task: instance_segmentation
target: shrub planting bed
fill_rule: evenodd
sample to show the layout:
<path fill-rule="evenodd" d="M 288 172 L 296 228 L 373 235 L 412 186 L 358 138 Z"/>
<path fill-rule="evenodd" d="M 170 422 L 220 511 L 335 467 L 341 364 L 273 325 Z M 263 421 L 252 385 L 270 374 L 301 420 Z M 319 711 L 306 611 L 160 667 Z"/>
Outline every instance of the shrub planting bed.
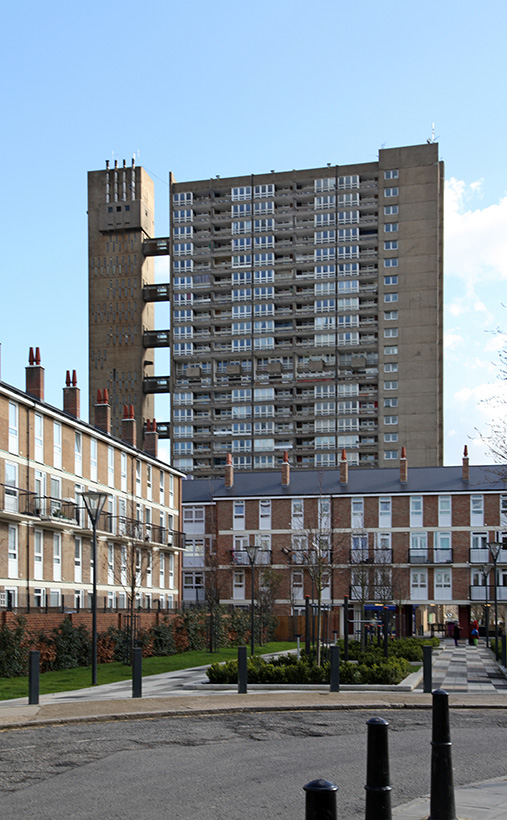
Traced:
<path fill-rule="evenodd" d="M 422 662 L 424 645 L 438 646 L 438 639 L 422 640 L 413 638 L 392 640 L 389 644 L 389 657 L 385 659 L 381 646 L 372 646 L 362 651 L 359 642 L 353 641 L 349 642 L 349 662 L 340 662 L 340 683 L 345 684 L 398 684 L 411 672 L 411 662 Z M 295 654 L 283 656 L 267 661 L 259 657 L 249 658 L 247 664 L 249 683 L 273 684 L 330 684 L 330 663 L 324 648 L 322 664 L 318 667 L 312 658 L 307 658 L 303 652 L 299 662 Z M 238 678 L 238 661 L 229 661 L 225 663 L 215 663 L 208 668 L 207 675 L 210 683 L 223 684 L 235 684 Z M 343 657 L 343 641 L 341 647 L 341 657 Z"/>

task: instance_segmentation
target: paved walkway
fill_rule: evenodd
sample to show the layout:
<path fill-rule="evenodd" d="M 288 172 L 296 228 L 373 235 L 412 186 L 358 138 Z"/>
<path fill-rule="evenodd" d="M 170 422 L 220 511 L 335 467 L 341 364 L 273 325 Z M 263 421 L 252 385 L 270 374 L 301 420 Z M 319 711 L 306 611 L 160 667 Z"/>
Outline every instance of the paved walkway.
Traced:
<path fill-rule="evenodd" d="M 147 677 L 143 679 L 143 699 L 132 699 L 131 681 L 126 681 L 75 691 L 41 696 L 39 706 L 29 706 L 26 698 L 0 702 L 0 730 L 54 724 L 108 720 L 154 718 L 172 715 L 224 713 L 230 711 L 289 711 L 323 709 L 366 709 L 375 710 L 406 707 L 431 708 L 432 696 L 417 689 L 411 692 L 343 691 L 336 693 L 325 691 L 255 691 L 243 696 L 231 691 L 217 692 L 188 688 L 205 680 L 205 667 Z M 433 657 L 433 688 L 445 688 L 450 694 L 450 708 L 494 708 L 507 709 L 507 681 L 489 649 L 482 645 L 477 648 L 463 644 L 456 649 L 452 641 L 444 640 L 442 650 Z M 456 790 L 457 817 L 469 820 L 498 820 L 507 818 L 507 775 L 505 780 L 491 781 Z M 419 820 L 429 815 L 429 798 L 422 798 L 392 810 L 396 820 Z"/>
<path fill-rule="evenodd" d="M 507 680 L 498 664 L 491 650 L 487 648 L 485 642 L 480 642 L 478 648 L 461 642 L 456 649 L 453 640 L 442 642 L 444 649 L 434 658 L 432 666 L 432 678 L 433 688 L 441 688 L 451 693 L 484 694 L 488 695 L 500 693 L 507 694 Z"/>

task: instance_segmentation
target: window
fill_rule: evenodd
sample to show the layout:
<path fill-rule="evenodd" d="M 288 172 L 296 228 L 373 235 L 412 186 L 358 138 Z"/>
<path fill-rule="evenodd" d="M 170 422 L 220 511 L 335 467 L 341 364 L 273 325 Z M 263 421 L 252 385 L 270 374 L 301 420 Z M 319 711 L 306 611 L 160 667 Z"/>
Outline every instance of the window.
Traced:
<path fill-rule="evenodd" d="M 452 501 L 451 496 L 439 496 L 438 501 L 438 520 L 439 526 L 450 526 L 452 523 Z"/>
<path fill-rule="evenodd" d="M 141 463 L 138 459 L 136 462 L 136 494 L 139 498 L 142 494 L 142 470 Z"/>
<path fill-rule="evenodd" d="M 244 570 L 236 570 L 233 574 L 233 600 L 244 600 L 245 596 L 245 574 Z"/>
<path fill-rule="evenodd" d="M 384 459 L 387 460 L 394 460 L 398 458 L 398 451 L 396 450 L 385 450 L 384 453 Z"/>
<path fill-rule="evenodd" d="M 231 215 L 234 217 L 240 217 L 249 216 L 251 213 L 251 203 L 245 203 L 247 204 L 233 205 L 231 211 Z"/>
<path fill-rule="evenodd" d="M 76 476 L 82 476 L 82 433 L 75 431 L 75 463 L 74 468 Z"/>
<path fill-rule="evenodd" d="M 388 233 L 391 232 L 398 232 L 399 226 L 397 222 L 391 222 L 389 223 L 385 223 L 384 226 L 384 232 Z"/>
<path fill-rule="evenodd" d="M 484 526 L 484 500 L 482 495 L 472 495 L 470 498 L 470 526 Z"/>
<path fill-rule="evenodd" d="M 410 499 L 410 527 L 423 527 L 423 496 L 412 496 Z"/>
<path fill-rule="evenodd" d="M 398 250 L 398 241 L 396 240 L 391 240 L 387 241 L 384 241 L 384 250 Z"/>
<path fill-rule="evenodd" d="M 395 187 L 391 188 L 385 188 L 384 191 L 384 195 L 386 198 L 391 197 L 395 197 L 399 195 L 399 191 L 398 187 Z"/>
<path fill-rule="evenodd" d="M 262 203 L 256 202 L 258 203 L 254 203 L 254 215 L 258 215 L 269 214 L 274 213 L 274 202 L 266 202 Z"/>
<path fill-rule="evenodd" d="M 384 261 L 384 268 L 394 267 L 398 267 L 398 258 L 385 258 Z"/>
<path fill-rule="evenodd" d="M 364 525 L 364 499 L 357 497 L 351 499 L 351 527 L 356 528 L 362 528 Z"/>
<path fill-rule="evenodd" d="M 8 578 L 18 578 L 18 528 L 14 525 L 8 525 Z"/>
<path fill-rule="evenodd" d="M 331 529 L 331 499 L 327 497 L 319 497 L 319 528 L 327 530 Z"/>
<path fill-rule="evenodd" d="M 5 462 L 5 497 L 4 502 L 6 511 L 18 512 L 18 465 L 10 462 Z"/>
<path fill-rule="evenodd" d="M 147 482 L 146 499 L 150 501 L 152 500 L 152 466 L 149 464 L 147 464 Z"/>
<path fill-rule="evenodd" d="M 397 169 L 392 169 L 394 170 L 385 170 L 384 173 L 384 179 L 387 180 L 394 179 L 398 179 L 399 173 Z"/>
<path fill-rule="evenodd" d="M 82 583 L 82 539 L 79 537 L 75 537 L 75 541 L 74 570 L 74 583 Z"/>
<path fill-rule="evenodd" d="M 398 407 L 398 398 L 385 398 L 384 401 L 384 408 L 391 408 Z"/>
<path fill-rule="evenodd" d="M 398 283 L 398 275 L 388 275 L 384 276 L 384 285 L 397 285 Z"/>
<path fill-rule="evenodd" d="M 107 549 L 107 584 L 114 584 L 114 544 L 109 543 Z"/>
<path fill-rule="evenodd" d="M 238 530 L 245 530 L 245 502 L 241 500 L 239 501 L 233 501 L 233 529 Z"/>
<path fill-rule="evenodd" d="M 427 570 L 416 570 L 412 569 L 410 574 L 411 596 L 411 600 L 422 600 L 427 599 L 428 587 L 428 577 Z"/>
<path fill-rule="evenodd" d="M 387 346 L 385 347 L 384 348 L 384 355 L 397 355 L 398 353 L 398 347 L 396 346 Z"/>
<path fill-rule="evenodd" d="M 43 531 L 35 529 L 34 532 L 34 580 L 43 580 Z"/>
<path fill-rule="evenodd" d="M 259 502 L 259 529 L 264 530 L 271 530 L 271 500 L 267 499 L 261 499 Z"/>
<path fill-rule="evenodd" d="M 398 423 L 398 416 L 396 415 L 391 415 L 389 416 L 384 416 L 384 425 L 397 425 Z"/>
<path fill-rule="evenodd" d="M 398 328 L 384 328 L 384 338 L 397 338 L 398 336 Z"/>
<path fill-rule="evenodd" d="M 53 533 L 53 580 L 58 581 L 62 581 L 62 564 L 61 541 L 61 533 Z"/>
<path fill-rule="evenodd" d="M 165 586 L 165 553 L 161 552 L 159 554 L 159 586 L 164 589 Z"/>
<path fill-rule="evenodd" d="M 146 587 L 151 588 L 153 584 L 153 557 L 151 552 L 147 552 L 146 571 Z"/>
<path fill-rule="evenodd" d="M 387 205 L 389 206 L 384 206 L 384 215 L 397 215 L 399 212 L 399 206 L 397 205 Z"/>
<path fill-rule="evenodd" d="M 502 495 L 500 498 L 500 524 L 503 526 L 507 525 L 507 495 Z"/>
<path fill-rule="evenodd" d="M 436 568 L 434 576 L 434 600 L 447 600 L 451 601 L 452 595 L 452 575 L 450 569 L 442 570 L 437 570 Z"/>
<path fill-rule="evenodd" d="M 184 205 L 191 204 L 193 200 L 193 192 L 183 192 L 179 193 L 173 193 L 173 203 L 176 205 Z"/>
<path fill-rule="evenodd" d="M 39 462 L 44 462 L 43 432 L 44 420 L 42 415 L 36 413 L 34 420 L 34 459 Z"/>
<path fill-rule="evenodd" d="M 393 303 L 398 302 L 398 293 L 388 293 L 384 294 L 384 303 Z"/>
<path fill-rule="evenodd" d="M 384 443 L 394 443 L 398 442 L 398 433 L 384 433 Z"/>
<path fill-rule="evenodd" d="M 391 510 L 392 506 L 390 497 L 379 497 L 379 527 L 391 527 Z"/>
<path fill-rule="evenodd" d="M 385 363 L 384 366 L 384 372 L 386 373 L 393 372 L 397 372 L 398 370 L 398 363 L 397 363 L 391 362 L 393 363 Z"/>
<path fill-rule="evenodd" d="M 19 446 L 18 412 L 18 406 L 13 402 L 9 402 L 9 419 L 8 442 L 8 449 L 10 453 L 17 454 Z"/>
<path fill-rule="evenodd" d="M 398 388 L 398 381 L 384 381 L 384 390 L 397 390 Z"/>
<path fill-rule="evenodd" d="M 113 447 L 108 447 L 107 457 L 108 459 L 108 465 L 107 469 L 108 473 L 108 484 L 110 487 L 114 487 L 115 478 L 114 469 L 114 455 L 115 455 Z"/>
<path fill-rule="evenodd" d="M 304 499 L 292 499 L 291 507 L 292 525 L 292 529 L 303 529 L 304 525 Z"/>
<path fill-rule="evenodd" d="M 452 559 L 451 538 L 451 532 L 438 532 L 434 534 L 434 559 L 435 563 L 451 563 Z"/>

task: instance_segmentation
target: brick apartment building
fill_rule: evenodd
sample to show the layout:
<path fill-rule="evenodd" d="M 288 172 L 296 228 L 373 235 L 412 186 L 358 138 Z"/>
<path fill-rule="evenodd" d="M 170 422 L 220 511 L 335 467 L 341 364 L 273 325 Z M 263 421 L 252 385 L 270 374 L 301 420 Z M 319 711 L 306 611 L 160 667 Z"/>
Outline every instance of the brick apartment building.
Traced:
<path fill-rule="evenodd" d="M 125 407 L 120 438 L 110 435 L 111 413 L 107 392 L 99 390 L 94 410 L 95 426 L 80 420 L 80 394 L 75 374 L 68 371 L 63 394 L 63 411 L 44 402 L 44 374 L 38 349 L 30 352 L 25 392 L 0 381 L 0 608 L 30 608 L 59 607 L 67 611 L 89 608 L 94 572 L 91 547 L 92 531 L 80 492 L 97 489 L 108 496 L 97 526 L 97 604 L 111 609 L 127 608 L 129 596 L 133 596 L 137 607 L 170 609 L 180 604 L 181 553 L 184 546 L 180 525 L 181 475 L 157 458 L 157 434 L 155 421 L 149 421 L 145 427 L 142 449 L 136 446 L 136 423 L 132 407 Z"/>
<path fill-rule="evenodd" d="M 497 540 L 503 544 L 498 557 L 497 592 L 501 619 L 507 599 L 507 473 L 503 466 L 470 466 L 466 448 L 461 467 L 409 468 L 404 450 L 399 468 L 350 470 L 343 452 L 339 471 L 291 470 L 286 453 L 281 472 L 237 473 L 229 462 L 224 479 L 184 481 L 183 486 L 183 527 L 187 538 L 183 565 L 183 600 L 195 602 L 203 601 L 211 584 L 219 589 L 221 602 L 245 607 L 250 603 L 252 575 L 246 546 L 256 544 L 259 548 L 255 563 L 256 582 L 262 583 L 262 570 L 269 566 L 280 579 L 276 600 L 276 612 L 287 615 L 301 612 L 306 594 L 315 600 L 320 583 L 323 605 L 336 613 L 348 594 L 357 630 L 361 621 L 386 606 L 399 611 L 405 633 L 457 616 L 464 628 L 485 603 L 495 600 L 489 543 Z"/>

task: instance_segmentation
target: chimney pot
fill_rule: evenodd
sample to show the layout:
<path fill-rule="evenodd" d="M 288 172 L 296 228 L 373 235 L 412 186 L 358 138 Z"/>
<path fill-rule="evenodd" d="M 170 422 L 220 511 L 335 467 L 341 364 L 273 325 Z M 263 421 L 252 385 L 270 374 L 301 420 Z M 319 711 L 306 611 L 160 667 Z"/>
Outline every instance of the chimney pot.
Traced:
<path fill-rule="evenodd" d="M 288 455 L 288 451 L 284 451 L 284 454 L 282 466 L 281 482 L 282 486 L 289 486 L 290 482 L 290 467 Z"/>
<path fill-rule="evenodd" d="M 44 369 L 40 366 L 41 361 L 40 352 L 38 346 L 34 357 L 33 348 L 30 348 L 29 353 L 29 365 L 26 369 L 26 393 L 40 401 L 44 401 Z"/>
<path fill-rule="evenodd" d="M 341 459 L 340 464 L 340 485 L 348 485 L 348 466 L 346 454 L 346 450 L 342 449 Z"/>
<path fill-rule="evenodd" d="M 234 481 L 234 470 L 232 462 L 232 457 L 229 452 L 226 457 L 225 478 L 225 487 L 230 489 L 233 485 Z"/>
<path fill-rule="evenodd" d="M 462 481 L 468 483 L 469 481 L 469 465 L 468 448 L 465 444 L 464 449 L 462 463 Z"/>

